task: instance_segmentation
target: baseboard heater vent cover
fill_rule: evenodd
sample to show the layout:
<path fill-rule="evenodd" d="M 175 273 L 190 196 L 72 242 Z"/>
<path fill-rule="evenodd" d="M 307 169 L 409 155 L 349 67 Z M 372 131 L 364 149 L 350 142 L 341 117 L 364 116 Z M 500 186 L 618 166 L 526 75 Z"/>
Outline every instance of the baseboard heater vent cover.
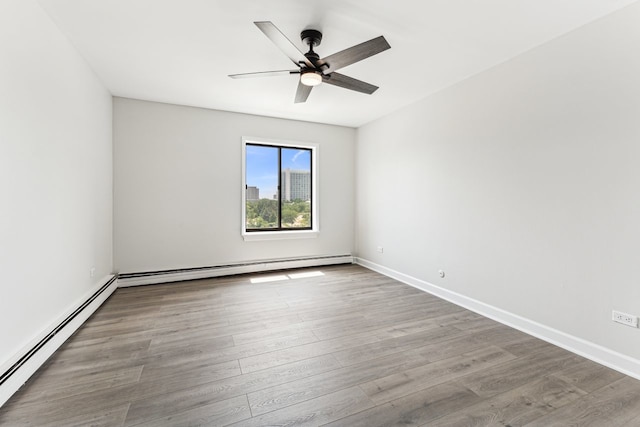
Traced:
<path fill-rule="evenodd" d="M 71 322 L 89 305 L 95 300 L 117 280 L 117 276 L 114 276 L 102 286 L 70 314 L 50 332 L 40 340 L 32 347 L 0 376 L 0 387 L 26 363 L 43 347 L 49 342 L 66 326 Z"/>
<path fill-rule="evenodd" d="M 118 281 L 119 287 L 124 287 L 166 283 L 180 281 L 201 279 L 231 275 L 309 267 L 353 263 L 355 258 L 351 255 L 331 255 L 311 257 L 266 260 L 224 265 L 178 269 L 131 273 L 122 273 L 118 275 Z"/>

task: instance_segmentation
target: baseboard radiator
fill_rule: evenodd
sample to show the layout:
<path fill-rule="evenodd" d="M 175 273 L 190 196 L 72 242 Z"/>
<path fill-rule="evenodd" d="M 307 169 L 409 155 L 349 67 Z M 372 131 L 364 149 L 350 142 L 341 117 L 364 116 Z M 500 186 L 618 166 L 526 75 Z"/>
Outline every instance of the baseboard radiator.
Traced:
<path fill-rule="evenodd" d="M 113 275 L 93 293 L 83 301 L 69 314 L 56 324 L 40 339 L 36 338 L 36 342 L 31 344 L 21 352 L 21 356 L 12 364 L 0 374 L 0 407 L 4 404 L 36 371 L 88 318 L 117 288 L 117 276 Z"/>
<path fill-rule="evenodd" d="M 126 287 L 175 282 L 180 281 L 202 279 L 232 275 L 273 271 L 288 269 L 353 263 L 355 258 L 351 255 L 329 255 L 321 256 L 265 260 L 213 266 L 167 270 L 133 273 L 122 273 L 118 275 L 118 287 Z"/>

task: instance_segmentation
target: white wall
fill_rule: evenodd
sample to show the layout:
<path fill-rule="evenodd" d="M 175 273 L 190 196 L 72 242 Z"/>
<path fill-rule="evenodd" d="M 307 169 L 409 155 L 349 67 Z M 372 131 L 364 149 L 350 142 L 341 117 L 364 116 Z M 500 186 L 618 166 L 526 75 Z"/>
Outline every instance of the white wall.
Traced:
<path fill-rule="evenodd" d="M 526 318 L 635 359 L 640 359 L 640 331 L 611 322 L 612 308 L 640 316 L 640 54 L 640 3 L 626 8 L 395 113 L 358 129 L 356 191 L 357 256 L 372 262 Z M 446 272 L 445 279 L 438 276 L 439 268 Z M 384 246 L 383 254 L 376 251 L 376 246 Z"/>
<path fill-rule="evenodd" d="M 354 163 L 355 129 L 126 99 L 114 98 L 114 262 L 116 270 L 122 273 L 210 266 L 247 261 L 304 256 L 352 254 L 354 242 Z M 318 159 L 319 237 L 312 239 L 245 242 L 241 237 L 241 194 L 242 136 L 319 143 Z"/>
<path fill-rule="evenodd" d="M 96 283 L 112 271 L 112 180 L 111 97 L 70 44 L 33 0 L 3 0 L 0 5 L 0 266 L 2 273 L 0 295 L 0 367 L 7 368 L 21 350 L 95 287 Z M 95 277 L 90 277 L 91 267 L 95 267 Z"/>

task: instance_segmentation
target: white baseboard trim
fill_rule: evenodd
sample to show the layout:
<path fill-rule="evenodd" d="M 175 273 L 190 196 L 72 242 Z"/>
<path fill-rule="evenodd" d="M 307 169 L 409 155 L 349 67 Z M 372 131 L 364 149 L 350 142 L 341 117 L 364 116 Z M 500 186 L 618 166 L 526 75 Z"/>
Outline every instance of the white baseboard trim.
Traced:
<path fill-rule="evenodd" d="M 479 301 L 383 266 L 362 258 L 355 257 L 355 263 L 362 266 L 426 292 L 511 327 L 543 340 L 622 373 L 640 380 L 640 360 L 636 359 L 583 339 L 569 334 Z"/>
<path fill-rule="evenodd" d="M 328 256 L 321 256 L 300 258 L 265 260 L 226 265 L 195 268 L 136 273 L 124 273 L 119 275 L 118 280 L 119 287 L 126 287 L 168 283 L 182 281 L 217 277 L 241 274 L 273 271 L 289 269 L 339 264 L 354 263 L 353 255 L 330 255 Z"/>
<path fill-rule="evenodd" d="M 47 360 L 104 302 L 118 287 L 116 275 L 109 275 L 96 284 L 94 288 L 73 305 L 54 322 L 44 330 L 12 358 L 0 367 L 0 407 L 4 404 Z"/>

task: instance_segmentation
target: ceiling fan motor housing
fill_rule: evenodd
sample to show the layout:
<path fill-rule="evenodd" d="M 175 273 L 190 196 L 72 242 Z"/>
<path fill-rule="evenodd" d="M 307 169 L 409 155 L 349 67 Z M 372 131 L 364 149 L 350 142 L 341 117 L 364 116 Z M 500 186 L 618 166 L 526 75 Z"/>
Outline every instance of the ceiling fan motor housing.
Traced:
<path fill-rule="evenodd" d="M 310 46 L 311 50 L 315 47 L 321 44 L 322 37 L 322 33 L 319 31 L 311 29 L 307 29 L 302 31 L 300 35 L 302 42 Z"/>

